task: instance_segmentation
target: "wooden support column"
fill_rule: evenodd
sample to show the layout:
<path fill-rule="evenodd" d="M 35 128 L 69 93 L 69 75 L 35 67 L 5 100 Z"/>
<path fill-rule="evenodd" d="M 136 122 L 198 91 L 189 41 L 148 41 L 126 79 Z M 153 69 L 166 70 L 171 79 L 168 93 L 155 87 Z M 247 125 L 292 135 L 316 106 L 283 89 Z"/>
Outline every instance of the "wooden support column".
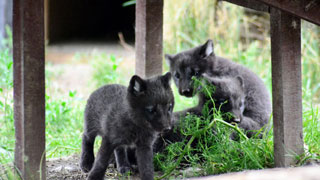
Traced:
<path fill-rule="evenodd" d="M 271 8 L 270 16 L 271 24 L 271 40 L 272 62 L 272 82 L 273 104 L 274 143 L 274 155 L 276 167 L 285 167 L 294 163 L 294 155 L 303 153 L 303 142 L 302 119 L 302 99 L 301 76 L 301 30 L 300 19 L 277 9 Z"/>
<path fill-rule="evenodd" d="M 19 170 L 23 179 L 30 180 L 45 179 L 45 104 L 45 87 L 44 64 L 44 0 L 13 0 L 13 47 L 14 71 L 14 107 L 15 129 L 16 142 L 15 153 L 15 165 Z"/>
<path fill-rule="evenodd" d="M 162 66 L 163 54 L 162 50 L 163 32 L 163 0 L 136 0 L 136 35 L 135 39 L 136 55 L 136 74 L 146 78 L 150 77 L 154 75 L 158 75 L 162 74 Z"/>

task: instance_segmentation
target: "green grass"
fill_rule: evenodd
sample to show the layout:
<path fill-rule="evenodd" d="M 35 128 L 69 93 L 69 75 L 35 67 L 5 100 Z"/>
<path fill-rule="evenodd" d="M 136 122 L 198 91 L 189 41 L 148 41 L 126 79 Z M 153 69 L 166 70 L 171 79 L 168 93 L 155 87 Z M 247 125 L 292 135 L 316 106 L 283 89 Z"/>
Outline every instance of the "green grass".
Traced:
<path fill-rule="evenodd" d="M 77 99 L 75 92 L 69 92 L 69 95 L 63 98 L 56 98 L 53 96 L 46 95 L 46 140 L 47 138 L 46 147 L 46 157 L 49 158 L 66 156 L 71 154 L 80 152 L 81 144 L 81 138 L 83 122 L 83 113 L 85 101 L 82 99 Z"/>
<path fill-rule="evenodd" d="M 94 70 L 92 80 L 94 87 L 97 88 L 102 86 L 106 84 L 116 83 L 119 84 L 124 84 L 123 80 L 120 75 L 119 68 L 119 64 L 123 60 L 115 57 L 117 56 L 113 55 L 108 55 L 104 53 L 95 53 L 90 56 L 95 60 L 90 62 L 91 65 Z"/>
<path fill-rule="evenodd" d="M 12 72 L 13 74 L 12 66 L 13 64 L 12 59 L 12 55 L 10 54 L 10 50 L 6 48 L 7 49 L 0 50 L 0 125 L 1 129 L 0 134 L 0 154 L 2 163 L 8 163 L 8 159 L 13 159 L 13 150 L 15 141 L 14 140 L 14 130 L 13 123 L 14 125 L 13 116 L 13 104 L 12 89 L 13 85 Z"/>
<path fill-rule="evenodd" d="M 258 17 L 252 16 L 246 16 L 242 8 L 225 3 L 216 6 L 215 1 L 207 0 L 177 0 L 165 2 L 164 33 L 164 53 L 175 53 L 203 43 L 209 38 L 213 39 L 215 43 L 215 54 L 229 58 L 248 67 L 260 76 L 266 84 L 271 93 L 271 79 L 270 42 L 267 31 L 262 31 L 262 40 L 255 40 L 242 37 L 243 32 L 242 27 L 248 27 Z M 273 136 L 272 131 L 262 139 L 248 139 L 243 138 L 238 141 L 230 141 L 228 136 L 234 130 L 225 124 L 218 121 L 219 115 L 214 118 L 209 116 L 205 117 L 200 117 L 189 116 L 185 118 L 184 128 L 179 130 L 191 137 L 195 137 L 195 141 L 191 147 L 185 150 L 188 139 L 183 142 L 170 145 L 164 154 L 155 155 L 155 165 L 165 173 L 174 167 L 174 171 L 170 175 L 169 179 L 175 179 L 177 175 L 188 176 L 183 170 L 187 167 L 192 167 L 195 171 L 190 175 L 195 176 L 240 171 L 248 169 L 260 169 L 273 167 Z M 86 100 L 73 91 L 63 94 L 51 87 L 51 79 L 56 76 L 56 71 L 46 71 L 46 158 L 53 158 L 66 156 L 80 152 L 83 121 L 83 112 Z M 320 28 L 303 21 L 302 26 L 302 54 L 303 116 L 304 138 L 306 146 L 305 154 L 297 158 L 297 165 L 303 164 L 311 159 L 320 159 L 320 115 L 319 111 L 320 93 L 320 77 L 316 74 L 320 72 Z M 10 40 L 5 42 L 8 47 L 0 50 L 0 163 L 6 167 L 13 160 L 15 139 L 14 134 L 12 84 L 12 56 L 11 52 L 12 44 Z M 107 83 L 117 83 L 126 84 L 128 78 L 124 77 L 119 65 L 122 59 L 102 53 L 92 55 L 91 65 L 95 70 L 92 79 L 93 89 Z M 176 87 L 172 85 L 176 101 L 175 112 L 197 104 L 197 98 L 184 98 L 178 94 Z M 205 128 L 214 121 L 215 133 L 211 131 L 201 132 L 201 128 Z M 0 179 L 15 179 L 10 171 L 7 176 L 0 175 Z M 181 159 L 181 163 L 176 163 L 184 149 L 186 154 Z M 197 168 L 201 168 L 200 172 Z"/>
<path fill-rule="evenodd" d="M 257 138 L 248 139 L 242 131 L 236 125 L 225 122 L 222 118 L 222 114 L 219 106 L 210 110 L 206 105 L 203 111 L 203 116 L 199 117 L 193 115 L 189 115 L 184 118 L 180 119 L 181 127 L 174 129 L 187 138 L 180 142 L 172 143 L 162 152 L 156 154 L 154 160 L 156 169 L 157 169 L 165 173 L 160 179 L 170 175 L 174 178 L 180 175 L 187 177 L 191 175 L 184 174 L 184 169 L 189 168 L 196 170 L 191 176 L 200 176 L 240 171 L 248 169 L 261 169 L 271 167 L 273 167 L 273 150 L 272 131 L 266 132 L 258 132 L 258 134 L 264 133 L 264 138 L 261 139 Z M 214 105 L 211 95 L 215 88 L 202 85 L 203 90 L 211 100 Z M 239 141 L 230 140 L 231 133 L 238 133 L 240 138 Z"/>

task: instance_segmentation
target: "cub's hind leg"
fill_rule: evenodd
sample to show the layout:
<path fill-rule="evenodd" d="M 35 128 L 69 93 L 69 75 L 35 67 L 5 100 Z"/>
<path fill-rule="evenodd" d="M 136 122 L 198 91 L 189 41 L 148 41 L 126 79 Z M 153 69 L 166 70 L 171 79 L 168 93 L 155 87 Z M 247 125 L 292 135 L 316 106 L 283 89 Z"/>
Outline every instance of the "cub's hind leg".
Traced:
<path fill-rule="evenodd" d="M 87 180 L 102 180 L 104 179 L 104 175 L 108 166 L 110 158 L 112 155 L 116 146 L 117 145 L 112 144 L 108 138 L 106 137 L 102 137 L 102 141 L 101 146 L 98 153 L 93 165 L 92 169 L 89 174 Z"/>
<path fill-rule="evenodd" d="M 80 162 L 80 166 L 83 172 L 89 172 L 92 168 L 94 161 L 94 143 L 96 135 L 97 134 L 88 134 L 84 133 L 82 139 L 82 148 Z"/>
<path fill-rule="evenodd" d="M 119 147 L 115 149 L 114 154 L 115 152 L 115 156 L 117 167 L 118 172 L 121 172 L 119 173 L 124 174 L 130 171 L 131 169 L 132 171 L 130 163 L 128 159 L 128 155 L 127 148 L 123 146 L 119 146 Z"/>

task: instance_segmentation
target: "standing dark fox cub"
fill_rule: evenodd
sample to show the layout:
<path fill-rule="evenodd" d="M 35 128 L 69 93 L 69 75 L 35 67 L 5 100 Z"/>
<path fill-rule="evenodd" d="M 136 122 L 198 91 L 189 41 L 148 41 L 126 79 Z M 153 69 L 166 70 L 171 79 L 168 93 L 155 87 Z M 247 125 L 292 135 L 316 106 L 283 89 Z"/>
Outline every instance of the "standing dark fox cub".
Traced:
<path fill-rule="evenodd" d="M 188 97 L 192 97 L 197 93 L 197 89 L 194 88 L 192 77 L 203 77 L 204 72 L 209 77 L 213 78 L 216 77 L 223 77 L 225 76 L 234 77 L 241 76 L 243 83 L 243 90 L 245 99 L 244 102 L 243 118 L 239 124 L 240 127 L 246 130 L 258 130 L 267 124 L 271 114 L 271 102 L 269 94 L 262 80 L 257 75 L 247 68 L 241 65 L 224 58 L 216 56 L 213 51 L 214 48 L 212 40 L 208 40 L 205 44 L 199 46 L 174 55 L 166 55 L 166 59 L 169 63 L 171 72 L 175 83 L 178 88 L 181 95 Z M 176 114 L 183 115 L 187 112 L 193 113 L 201 116 L 202 109 L 206 99 L 202 93 L 199 93 L 199 105 Z"/>
<path fill-rule="evenodd" d="M 136 75 L 132 77 L 128 88 L 121 85 L 106 85 L 93 92 L 88 100 L 85 111 L 84 131 L 82 142 L 82 149 L 80 166 L 84 172 L 89 172 L 88 180 L 99 180 L 103 179 L 106 170 L 109 163 L 109 160 L 114 152 L 118 169 L 122 174 L 131 169 L 126 150 L 129 146 L 135 148 L 136 155 L 139 173 L 142 180 L 153 180 L 153 144 L 158 133 L 171 129 L 171 119 L 174 102 L 174 98 L 170 86 L 171 72 L 164 75 L 145 80 Z M 93 147 L 95 138 L 98 135 L 102 136 L 102 143 L 96 158 L 94 159 Z"/>

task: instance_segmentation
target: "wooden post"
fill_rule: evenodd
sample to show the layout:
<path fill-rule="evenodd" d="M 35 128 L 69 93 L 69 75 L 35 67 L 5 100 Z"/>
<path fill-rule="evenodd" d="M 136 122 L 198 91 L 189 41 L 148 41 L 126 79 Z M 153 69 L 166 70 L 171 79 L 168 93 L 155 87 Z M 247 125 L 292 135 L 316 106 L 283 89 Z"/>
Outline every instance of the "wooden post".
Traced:
<path fill-rule="evenodd" d="M 136 52 L 136 74 L 146 78 L 151 77 L 150 76 L 162 74 L 162 66 L 163 54 L 162 50 L 163 32 L 163 0 L 136 0 L 136 38 L 135 42 Z"/>
<path fill-rule="evenodd" d="M 294 156 L 303 153 L 303 142 L 302 119 L 302 99 L 301 76 L 301 30 L 300 19 L 277 9 L 271 8 L 270 16 L 271 24 L 271 40 L 272 62 L 272 77 L 273 107 L 274 141 L 274 155 L 276 167 L 283 167 L 291 165 L 294 163 Z"/>
<path fill-rule="evenodd" d="M 45 179 L 45 94 L 44 60 L 44 5 L 43 0 L 14 0 L 13 9 L 13 48 L 14 70 L 14 107 L 15 129 L 16 142 L 15 153 L 15 165 L 19 170 L 23 179 L 29 180 Z"/>
<path fill-rule="evenodd" d="M 50 16 L 49 7 L 49 0 L 44 0 L 44 14 L 45 22 L 44 20 L 45 26 L 45 44 L 47 45 L 49 42 L 49 14 Z"/>

